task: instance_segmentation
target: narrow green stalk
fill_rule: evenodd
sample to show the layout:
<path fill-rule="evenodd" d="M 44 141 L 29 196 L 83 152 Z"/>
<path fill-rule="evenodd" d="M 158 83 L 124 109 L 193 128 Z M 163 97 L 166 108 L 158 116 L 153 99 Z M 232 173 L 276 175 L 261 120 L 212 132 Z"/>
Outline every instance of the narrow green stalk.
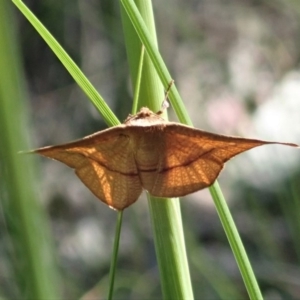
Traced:
<path fill-rule="evenodd" d="M 112 258 L 111 262 L 109 280 L 109 288 L 108 299 L 111 300 L 113 297 L 114 281 L 115 279 L 116 267 L 118 255 L 119 245 L 121 229 L 122 225 L 123 211 L 119 211 L 117 221 L 115 234 L 114 241 L 114 245 L 112 254 Z"/>
<path fill-rule="evenodd" d="M 256 300 L 263 299 L 263 298 L 250 263 L 238 232 L 231 215 L 224 197 L 218 183 L 215 183 L 210 189 L 216 208 L 226 234 L 235 257 L 241 273 L 250 298 L 251 299 Z"/>
<path fill-rule="evenodd" d="M 178 199 L 164 199 L 152 197 L 148 194 L 150 212 L 152 225 L 154 233 L 154 240 L 161 280 L 161 285 L 164 299 L 193 299 L 193 295 L 185 247 L 180 208 Z M 143 70 L 139 106 L 144 105 L 150 108 L 154 111 L 158 111 L 161 107 L 162 102 L 164 98 L 163 88 L 151 61 L 147 52 L 145 55 L 145 61 Z M 124 10 L 121 10 L 124 27 L 125 40 L 128 54 L 132 81 L 134 85 L 138 67 L 137 54 L 141 45 L 130 20 Z M 151 36 L 151 44 L 157 49 L 156 35 L 152 11 L 151 1 L 144 1 L 136 1 L 140 11 L 147 23 L 148 30 Z M 163 86 L 166 88 L 171 80 L 170 75 Z"/>
<path fill-rule="evenodd" d="M 178 198 L 169 199 L 167 198 L 156 198 L 147 194 L 149 202 L 152 226 L 154 231 L 154 240 L 160 273 L 161 283 L 164 299 L 194 299 L 186 253 L 180 206 Z"/>
<path fill-rule="evenodd" d="M 132 109 L 132 114 L 136 114 L 138 105 L 138 101 L 140 92 L 140 88 L 142 73 L 143 68 L 144 60 L 145 49 L 143 45 L 142 44 L 141 49 L 140 59 L 139 61 L 137 77 L 137 83 L 135 86 L 135 90 Z"/>

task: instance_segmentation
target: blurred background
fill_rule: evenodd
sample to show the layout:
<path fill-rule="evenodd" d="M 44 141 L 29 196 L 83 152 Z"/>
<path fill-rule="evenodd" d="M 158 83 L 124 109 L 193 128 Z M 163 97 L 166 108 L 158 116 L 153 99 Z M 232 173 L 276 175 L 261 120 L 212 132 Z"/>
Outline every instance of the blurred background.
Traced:
<path fill-rule="evenodd" d="M 197 0 L 154 0 L 153 4 L 160 50 L 196 127 L 217 133 L 300 144 L 300 2 L 293 0 Z M 219 180 L 242 238 L 265 299 L 300 299 L 300 214 L 300 154 L 297 149 L 280 146 L 265 146 L 241 155 L 228 163 Z M 86 299 L 105 298 L 107 294 L 109 268 L 117 213 L 99 201 L 86 189 L 71 169 L 57 162 L 37 157 L 38 167 L 36 192 L 51 222 L 51 232 L 54 239 L 57 262 L 62 279 L 60 287 L 65 299 Z M 37 1 L 29 0 L 25 2 L 81 68 L 120 119 L 124 120 L 131 110 L 132 94 L 121 23 L 119 2 L 109 0 L 91 1 Z M 67 142 L 107 128 L 101 117 L 42 39 L 14 6 L 13 17 L 17 25 L 20 59 L 24 68 L 29 108 L 31 148 Z M 194 291 L 195 299 L 247 299 L 247 293 L 209 193 L 207 189 L 185 197 L 181 201 L 187 251 Z M 162 299 L 146 198 L 144 194 L 137 203 L 125 210 L 116 280 L 116 299 Z M 1 265 L 6 271 L 0 277 L 1 292 L 5 298 L 14 299 L 18 293 L 12 271 L 11 236 L 4 225 L 5 221 L 2 212 L 0 218 L 0 257 Z M 177 121 L 174 113 L 169 109 L 170 120 Z"/>

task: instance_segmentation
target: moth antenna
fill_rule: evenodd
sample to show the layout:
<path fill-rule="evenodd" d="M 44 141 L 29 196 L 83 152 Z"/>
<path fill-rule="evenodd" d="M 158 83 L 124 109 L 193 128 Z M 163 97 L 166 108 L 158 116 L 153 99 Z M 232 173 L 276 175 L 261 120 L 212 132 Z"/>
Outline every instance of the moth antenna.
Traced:
<path fill-rule="evenodd" d="M 163 111 L 169 107 L 168 96 L 169 92 L 171 88 L 174 83 L 174 80 L 172 79 L 169 84 L 165 93 L 165 97 L 162 103 L 161 108 L 157 113 L 159 115 L 163 113 Z"/>
<path fill-rule="evenodd" d="M 169 103 L 167 99 L 164 99 L 161 106 L 161 109 L 162 113 L 165 109 L 169 108 L 170 104 L 169 106 Z"/>

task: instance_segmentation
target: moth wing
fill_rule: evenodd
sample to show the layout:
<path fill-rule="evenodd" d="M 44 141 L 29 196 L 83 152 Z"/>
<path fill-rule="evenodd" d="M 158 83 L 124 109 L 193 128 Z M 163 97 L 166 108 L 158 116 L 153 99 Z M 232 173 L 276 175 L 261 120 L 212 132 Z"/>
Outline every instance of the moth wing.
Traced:
<path fill-rule="evenodd" d="M 42 155 L 62 162 L 74 169 L 76 173 L 83 183 L 102 201 L 111 207 L 120 211 L 136 201 L 141 193 L 142 189 L 130 142 L 131 137 L 124 126 L 120 125 L 94 134 L 77 141 L 61 145 L 42 148 L 33 151 Z"/>
<path fill-rule="evenodd" d="M 177 197 L 186 195 L 209 186 L 216 180 L 224 165 L 224 163 L 236 155 L 255 147 L 266 144 L 275 144 L 272 142 L 268 142 L 259 140 L 225 136 L 211 133 L 174 123 L 170 123 L 165 129 L 165 147 L 167 150 L 162 153 L 157 175 L 154 185 L 149 191 L 152 195 L 159 197 Z M 293 144 L 287 144 L 285 145 L 297 146 Z"/>

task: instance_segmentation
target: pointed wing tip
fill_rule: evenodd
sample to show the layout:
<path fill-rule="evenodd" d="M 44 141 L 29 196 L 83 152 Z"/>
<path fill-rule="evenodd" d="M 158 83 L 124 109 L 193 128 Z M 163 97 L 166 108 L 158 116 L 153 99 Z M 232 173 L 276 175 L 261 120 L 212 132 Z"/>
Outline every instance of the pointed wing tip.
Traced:
<path fill-rule="evenodd" d="M 300 146 L 299 145 L 294 143 L 281 142 L 267 141 L 259 140 L 257 141 L 262 142 L 261 145 L 258 146 L 269 145 L 280 145 L 293 147 L 300 148 Z"/>
<path fill-rule="evenodd" d="M 43 147 L 45 148 L 41 148 L 30 150 L 26 150 L 18 151 L 18 154 L 35 154 L 33 153 L 43 154 L 44 150 L 48 150 L 46 149 L 51 147 Z"/>
<path fill-rule="evenodd" d="M 20 151 L 17 153 L 24 154 L 30 154 L 37 153 L 43 155 L 45 155 L 42 153 L 49 151 L 47 150 L 51 150 L 51 148 L 58 148 L 58 146 L 46 146 L 44 147 L 35 149 L 26 151 Z"/>
<path fill-rule="evenodd" d="M 23 150 L 21 151 L 16 152 L 19 154 L 23 154 L 21 155 L 26 154 L 31 154 L 37 152 L 34 150 L 26 150 L 28 151 L 24 150 L 26 151 Z"/>
<path fill-rule="evenodd" d="M 293 147 L 300 148 L 300 146 L 296 144 L 292 143 L 278 143 L 276 144 L 286 145 L 284 146 L 289 146 Z"/>

